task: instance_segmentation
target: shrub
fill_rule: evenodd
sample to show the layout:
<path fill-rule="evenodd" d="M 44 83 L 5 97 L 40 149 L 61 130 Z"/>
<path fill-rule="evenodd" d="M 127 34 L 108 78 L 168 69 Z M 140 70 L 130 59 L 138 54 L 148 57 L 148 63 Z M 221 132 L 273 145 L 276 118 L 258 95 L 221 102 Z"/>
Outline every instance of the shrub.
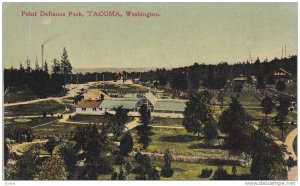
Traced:
<path fill-rule="evenodd" d="M 200 176 L 202 178 L 209 178 L 213 172 L 213 170 L 211 169 L 204 168 L 206 169 L 202 169 Z"/>
<path fill-rule="evenodd" d="M 174 171 L 173 170 L 171 167 L 164 166 L 163 168 L 162 166 L 161 172 L 161 176 L 164 177 L 168 178 L 173 176 Z"/>
<path fill-rule="evenodd" d="M 226 170 L 221 167 L 219 167 L 215 172 L 213 178 L 213 179 L 218 180 L 224 180 L 228 179 L 228 174 Z"/>

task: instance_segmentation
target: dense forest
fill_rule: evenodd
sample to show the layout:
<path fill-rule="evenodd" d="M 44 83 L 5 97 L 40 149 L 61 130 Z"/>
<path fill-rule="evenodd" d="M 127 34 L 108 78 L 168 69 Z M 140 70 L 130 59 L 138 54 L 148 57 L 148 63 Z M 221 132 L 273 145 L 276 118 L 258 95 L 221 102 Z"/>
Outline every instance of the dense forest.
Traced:
<path fill-rule="evenodd" d="M 212 89 L 219 89 L 224 87 L 227 81 L 241 74 L 247 76 L 250 82 L 252 76 L 257 77 L 257 88 L 264 88 L 266 84 L 274 84 L 274 72 L 280 68 L 284 69 L 291 73 L 296 80 L 297 66 L 297 56 L 295 55 L 288 58 L 278 59 L 276 58 L 270 61 L 260 61 L 259 57 L 254 63 L 245 62 L 233 64 L 229 64 L 226 62 L 222 62 L 216 65 L 208 64 L 200 64 L 196 63 L 192 66 L 188 66 L 166 70 L 165 68 L 153 70 L 146 72 L 122 72 L 126 75 L 127 79 L 138 79 L 143 83 L 151 82 L 157 85 L 164 86 L 168 84 L 174 89 L 184 91 L 190 89 L 198 88 L 201 86 Z M 4 88 L 7 90 L 12 87 L 25 87 L 30 89 L 40 96 L 49 96 L 61 91 L 63 87 L 66 83 L 85 83 L 91 81 L 116 80 L 115 72 L 92 73 L 78 74 L 72 74 L 72 67 L 68 59 L 66 50 L 64 49 L 61 61 L 54 59 L 50 74 L 47 69 L 38 69 L 32 70 L 29 65 L 25 70 L 21 64 L 19 69 L 14 68 L 4 69 Z"/>

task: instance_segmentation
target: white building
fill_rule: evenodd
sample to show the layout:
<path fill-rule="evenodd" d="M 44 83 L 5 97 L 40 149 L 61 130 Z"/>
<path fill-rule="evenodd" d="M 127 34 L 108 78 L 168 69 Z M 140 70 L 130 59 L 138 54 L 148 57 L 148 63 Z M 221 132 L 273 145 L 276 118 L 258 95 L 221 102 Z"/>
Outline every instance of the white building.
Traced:
<path fill-rule="evenodd" d="M 161 117 L 179 118 L 183 118 L 183 113 L 185 109 L 186 105 L 186 100 L 162 99 L 157 99 L 150 91 L 136 98 L 104 98 L 104 100 L 83 100 L 79 102 L 76 108 L 76 114 L 95 115 L 103 115 L 107 112 L 114 114 L 114 109 L 120 106 L 124 109 L 126 109 L 129 111 L 128 116 L 140 116 L 139 112 L 140 108 L 145 103 L 150 111 L 152 116 Z"/>

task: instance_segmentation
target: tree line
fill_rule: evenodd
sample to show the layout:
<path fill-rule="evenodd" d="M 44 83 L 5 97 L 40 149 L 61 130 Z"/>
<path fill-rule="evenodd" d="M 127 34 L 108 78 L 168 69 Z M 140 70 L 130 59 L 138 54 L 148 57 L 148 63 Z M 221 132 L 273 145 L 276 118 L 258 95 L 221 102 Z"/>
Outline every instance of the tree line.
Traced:
<path fill-rule="evenodd" d="M 45 97 L 55 95 L 62 93 L 64 89 L 64 85 L 70 81 L 70 76 L 72 73 L 72 67 L 68 57 L 67 51 L 64 47 L 60 62 L 56 59 L 53 60 L 53 64 L 51 68 L 51 72 L 49 72 L 48 66 L 47 62 L 42 68 L 36 66 L 35 70 L 31 67 L 29 59 L 27 59 L 26 68 L 21 63 L 19 69 L 12 67 L 8 69 L 4 69 L 4 88 L 5 92 L 9 91 L 12 89 L 22 90 L 26 89 L 30 90 L 40 97 Z"/>

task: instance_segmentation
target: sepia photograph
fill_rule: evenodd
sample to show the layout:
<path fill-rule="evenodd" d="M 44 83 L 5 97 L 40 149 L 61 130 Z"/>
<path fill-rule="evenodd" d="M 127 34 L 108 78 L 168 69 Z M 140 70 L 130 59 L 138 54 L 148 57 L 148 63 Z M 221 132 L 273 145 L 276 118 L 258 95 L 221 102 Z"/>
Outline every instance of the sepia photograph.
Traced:
<path fill-rule="evenodd" d="M 298 43 L 298 2 L 236 2 L 220 2 L 216 3 L 200 2 L 185 3 L 181 2 L 63 2 L 3 2 L 2 7 L 2 124 L 2 178 L 6 186 L 18 185 L 18 181 L 43 181 L 66 180 L 80 181 L 95 180 L 99 181 L 122 180 L 198 181 L 201 185 L 205 180 L 212 184 L 219 180 L 244 181 L 246 185 L 269 185 L 278 181 L 283 185 L 295 185 L 298 179 L 297 156 L 297 65 Z M 262 182 L 267 180 L 275 182 Z"/>

